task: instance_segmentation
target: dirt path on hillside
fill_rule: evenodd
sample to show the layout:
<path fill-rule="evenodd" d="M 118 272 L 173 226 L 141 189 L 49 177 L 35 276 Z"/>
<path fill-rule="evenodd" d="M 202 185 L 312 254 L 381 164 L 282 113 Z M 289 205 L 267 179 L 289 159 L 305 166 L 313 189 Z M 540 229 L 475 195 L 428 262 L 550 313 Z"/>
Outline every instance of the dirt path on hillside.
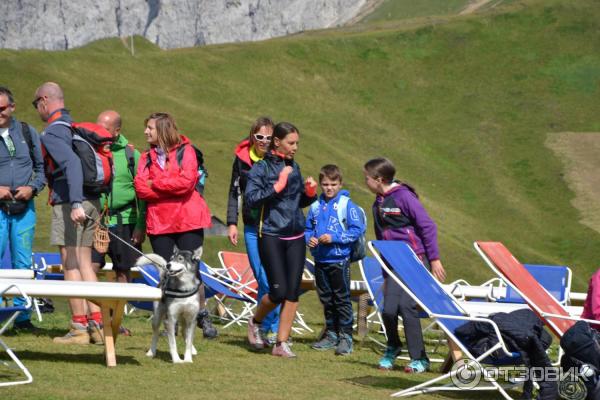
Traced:
<path fill-rule="evenodd" d="M 476 11 L 482 7 L 490 3 L 495 0 L 473 0 L 461 11 L 460 11 L 458 15 L 466 15 L 474 13 Z"/>
<path fill-rule="evenodd" d="M 363 19 L 370 14 L 381 5 L 383 4 L 385 0 L 367 0 L 366 4 L 362 8 L 357 15 L 343 25 L 349 26 L 359 22 Z M 491 6 L 494 7 L 501 3 L 504 0 L 471 0 L 468 5 L 457 14 L 460 15 L 466 15 L 471 14 L 475 12 L 485 6 L 491 3 L 496 3 Z"/>
<path fill-rule="evenodd" d="M 363 7 L 356 16 L 355 15 L 352 19 L 345 23 L 345 25 L 352 25 L 360 21 L 370 14 L 386 0 L 367 0 L 366 4 Z"/>
<path fill-rule="evenodd" d="M 570 189 L 575 193 L 575 197 L 571 202 L 574 207 L 581 212 L 581 223 L 600 233 L 600 132 L 596 133 L 561 132 L 549 134 L 545 144 L 556 153 L 563 163 L 564 167 L 564 177 Z"/>

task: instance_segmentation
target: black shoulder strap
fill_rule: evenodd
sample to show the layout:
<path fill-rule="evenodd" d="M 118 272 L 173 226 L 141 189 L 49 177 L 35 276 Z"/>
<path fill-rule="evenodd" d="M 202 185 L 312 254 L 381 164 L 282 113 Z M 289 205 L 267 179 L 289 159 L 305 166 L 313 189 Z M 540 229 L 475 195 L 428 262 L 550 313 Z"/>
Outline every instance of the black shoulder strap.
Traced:
<path fill-rule="evenodd" d="M 28 124 L 24 122 L 21 122 L 22 132 L 22 134 L 27 144 L 29 149 L 30 158 L 34 163 L 35 161 L 33 149 L 32 136 L 31 131 Z"/>
<path fill-rule="evenodd" d="M 125 153 L 126 155 L 128 168 L 130 172 L 132 177 L 135 177 L 136 174 L 135 167 L 134 149 L 132 145 L 128 144 L 127 144 L 125 148 Z"/>
<path fill-rule="evenodd" d="M 176 156 L 177 162 L 180 168 L 182 167 L 182 163 L 185 149 L 185 145 L 183 146 L 179 146 L 176 151 Z"/>
<path fill-rule="evenodd" d="M 145 164 L 146 169 L 150 169 L 152 162 L 150 155 L 150 150 L 149 150 L 145 152 L 146 156 L 146 166 Z"/>

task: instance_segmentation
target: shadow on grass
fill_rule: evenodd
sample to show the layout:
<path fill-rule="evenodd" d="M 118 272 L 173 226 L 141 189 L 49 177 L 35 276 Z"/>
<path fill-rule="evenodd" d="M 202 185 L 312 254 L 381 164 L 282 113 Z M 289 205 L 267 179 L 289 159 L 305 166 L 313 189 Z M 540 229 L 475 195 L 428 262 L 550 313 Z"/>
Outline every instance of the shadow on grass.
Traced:
<path fill-rule="evenodd" d="M 58 353 L 50 353 L 27 350 L 22 350 L 18 352 L 18 357 L 23 361 L 27 360 L 38 361 L 45 361 L 62 362 L 86 364 L 105 364 L 106 362 L 105 357 L 103 352 L 94 354 L 86 353 L 69 354 L 57 352 Z M 135 357 L 120 355 L 117 354 L 117 365 L 121 364 L 130 365 L 141 365 Z"/>
<path fill-rule="evenodd" d="M 422 378 L 419 380 L 408 379 L 400 375 L 393 375 L 389 372 L 382 372 L 381 376 L 369 375 L 345 379 L 343 381 L 362 386 L 388 390 L 392 393 L 412 387 L 431 379 L 431 376 L 418 376 Z M 499 392 L 493 390 L 487 391 L 474 391 L 466 390 L 453 392 L 449 391 L 437 392 L 433 392 L 446 398 L 461 399 L 486 399 L 491 397 L 496 398 L 503 398 Z M 521 393 L 517 391 L 509 390 L 509 394 L 515 398 L 519 398 Z"/>
<path fill-rule="evenodd" d="M 12 328 L 6 331 L 3 335 L 7 337 L 23 337 L 28 336 L 45 337 L 54 338 L 52 337 L 63 336 L 69 330 L 65 328 L 64 329 L 56 328 L 47 328 L 37 327 L 33 330 L 19 330 Z"/>

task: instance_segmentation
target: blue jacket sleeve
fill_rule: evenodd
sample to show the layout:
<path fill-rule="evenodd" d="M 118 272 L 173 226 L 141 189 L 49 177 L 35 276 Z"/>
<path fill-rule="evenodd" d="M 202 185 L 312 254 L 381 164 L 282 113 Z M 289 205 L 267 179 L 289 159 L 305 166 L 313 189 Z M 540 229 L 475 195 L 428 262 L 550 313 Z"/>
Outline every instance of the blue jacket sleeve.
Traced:
<path fill-rule="evenodd" d="M 29 127 L 31 134 L 32 143 L 33 147 L 33 166 L 34 176 L 32 180 L 29 185 L 38 193 L 42 191 L 45 186 L 46 182 L 44 167 L 44 162 L 41 147 L 41 143 L 40 138 L 36 130 L 31 126 Z"/>
<path fill-rule="evenodd" d="M 268 183 L 266 177 L 266 166 L 264 162 L 259 162 L 254 165 L 250 171 L 244 195 L 244 200 L 249 207 L 253 208 L 257 208 L 273 197 L 276 193 L 273 185 Z"/>
<path fill-rule="evenodd" d="M 354 242 L 366 231 L 366 227 L 362 212 L 352 201 L 348 201 L 346 221 L 347 225 L 347 229 L 342 231 L 341 233 L 336 232 L 332 237 L 332 243 L 336 243 L 345 244 Z"/>
<path fill-rule="evenodd" d="M 59 169 L 65 174 L 67 182 L 69 195 L 69 200 L 71 204 L 83 201 L 83 173 L 79 157 L 74 153 L 70 139 L 72 135 L 70 128 L 60 125 L 55 125 L 42 136 L 42 142 Z"/>

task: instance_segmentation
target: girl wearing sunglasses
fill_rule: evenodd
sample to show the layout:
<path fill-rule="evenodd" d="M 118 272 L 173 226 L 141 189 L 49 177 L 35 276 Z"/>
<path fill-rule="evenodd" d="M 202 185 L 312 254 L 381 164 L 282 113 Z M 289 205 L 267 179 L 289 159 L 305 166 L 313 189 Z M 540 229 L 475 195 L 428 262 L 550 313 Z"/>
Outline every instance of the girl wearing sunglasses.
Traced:
<path fill-rule="evenodd" d="M 236 246 L 238 242 L 238 225 L 239 205 L 242 204 L 242 218 L 244 225 L 244 237 L 246 249 L 255 278 L 258 283 L 258 299 L 270 291 L 265 271 L 260 259 L 258 247 L 257 224 L 258 215 L 256 211 L 247 206 L 245 201 L 239 201 L 245 191 L 248 174 L 253 165 L 262 159 L 268 149 L 273 132 L 273 121 L 268 117 L 264 116 L 258 118 L 250 128 L 249 136 L 240 142 L 235 149 L 235 158 L 233 163 L 229 193 L 227 211 L 228 236 L 231 243 Z M 279 323 L 279 306 L 272 311 L 263 320 L 261 335 L 268 341 L 274 342 Z"/>

